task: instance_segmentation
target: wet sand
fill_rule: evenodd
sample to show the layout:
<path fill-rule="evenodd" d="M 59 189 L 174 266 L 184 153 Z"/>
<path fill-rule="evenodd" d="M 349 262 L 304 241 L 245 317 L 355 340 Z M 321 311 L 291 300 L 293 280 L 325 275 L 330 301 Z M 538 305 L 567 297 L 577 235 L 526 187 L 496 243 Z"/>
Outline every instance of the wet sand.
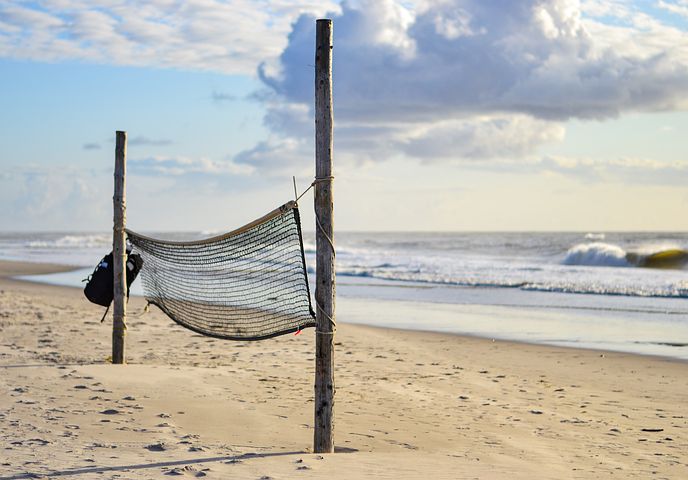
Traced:
<path fill-rule="evenodd" d="M 458 336 L 339 324 L 336 340 L 336 455 L 312 454 L 314 329 L 261 342 L 231 342 L 202 337 L 175 324 L 155 308 L 143 316 L 144 299 L 130 299 L 126 366 L 109 365 L 111 318 L 100 324 L 103 309 L 87 302 L 80 290 L 10 280 L 9 276 L 58 271 L 65 267 L 0 261 L 0 479 L 53 477 L 76 478 L 164 478 L 171 476 L 218 478 L 523 478 L 688 478 L 688 363 L 627 354 L 531 345 Z"/>

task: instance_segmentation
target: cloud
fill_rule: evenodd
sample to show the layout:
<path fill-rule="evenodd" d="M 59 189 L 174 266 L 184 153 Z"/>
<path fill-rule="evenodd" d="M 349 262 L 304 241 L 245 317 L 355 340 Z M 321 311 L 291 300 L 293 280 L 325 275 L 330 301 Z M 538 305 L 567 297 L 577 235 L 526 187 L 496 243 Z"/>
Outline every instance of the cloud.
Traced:
<path fill-rule="evenodd" d="M 407 139 L 400 142 L 400 147 L 404 153 L 412 157 L 429 159 L 435 161 L 449 159 L 465 159 L 476 160 L 513 157 L 520 158 L 535 150 L 540 145 L 563 140 L 565 131 L 561 124 L 539 120 L 526 116 L 512 116 L 501 118 L 490 117 L 442 121 L 424 126 Z"/>
<path fill-rule="evenodd" d="M 354 4 L 343 3 L 341 15 L 335 15 L 335 88 L 339 115 L 348 118 L 417 120 L 469 113 L 518 113 L 546 119 L 609 118 L 625 111 L 680 108 L 688 106 L 685 99 L 688 88 L 688 46 L 684 32 L 655 22 L 643 27 L 607 25 L 583 16 L 579 3 L 574 0 L 531 0 L 519 2 L 486 2 L 482 0 L 465 0 L 430 2 L 413 13 L 412 23 L 402 15 L 367 15 L 368 8 L 402 9 L 397 3 L 366 0 Z M 262 75 L 267 84 L 290 102 L 311 102 L 312 70 L 304 68 L 313 61 L 314 18 L 303 15 L 294 25 L 288 44 L 280 58 L 279 76 Z M 459 15 L 462 34 L 452 33 L 439 24 Z M 391 36 L 367 34 L 379 30 L 390 30 L 388 23 L 397 18 L 397 41 L 390 40 Z"/>
<path fill-rule="evenodd" d="M 661 0 L 657 4 L 658 7 L 666 10 L 674 14 L 676 14 L 686 18 L 688 18 L 688 1 L 684 0 L 677 0 L 676 3 L 671 3 Z"/>
<path fill-rule="evenodd" d="M 228 2 L 217 0 L 189 0 L 182 2 L 158 1 L 153 2 L 94 0 L 50 0 L 29 3 L 18 0 L 7 0 L 0 5 L 0 57 L 46 61 L 78 60 L 96 63 L 214 71 L 224 73 L 254 75 L 258 64 L 267 59 L 277 56 L 283 48 L 290 24 L 300 14 L 310 12 L 317 15 L 336 8 L 336 3 L 327 1 L 263 0 L 235 0 Z"/>
<path fill-rule="evenodd" d="M 608 184 L 619 183 L 625 185 L 643 185 L 684 186 L 688 180 L 688 162 L 662 162 L 646 158 L 623 157 L 603 159 L 598 159 L 587 157 L 571 157 L 556 155 L 522 160 L 500 160 L 488 163 L 471 163 L 465 168 L 512 174 L 553 174 L 577 179 L 587 185 L 601 183 Z"/>
<path fill-rule="evenodd" d="M 238 99 L 235 95 L 223 92 L 215 91 L 213 91 L 211 96 L 212 100 L 216 103 L 221 103 L 227 101 L 234 101 Z"/>
<path fill-rule="evenodd" d="M 247 166 L 233 167 L 229 161 L 215 162 L 204 159 L 172 158 L 158 158 L 140 159 L 130 158 L 128 162 L 127 197 L 128 208 L 127 219 L 132 228 L 147 230 L 186 230 L 216 228 L 229 229 L 236 225 L 241 225 L 264 213 L 265 205 L 279 205 L 292 194 L 291 179 L 285 179 L 277 185 L 268 178 L 245 173 Z M 0 211 L 0 225 L 7 231 L 25 230 L 96 231 L 112 228 L 112 170 L 108 168 L 97 169 L 81 168 L 63 164 L 54 166 L 34 165 L 9 167 L 0 172 L 0 202 L 8 207 Z M 210 198 L 216 207 L 208 208 Z M 223 211 L 218 216 L 218 208 Z"/>
<path fill-rule="evenodd" d="M 82 169 L 66 166 L 54 167 L 32 166 L 10 168 L 0 179 L 0 201 L 12 207 L 4 209 L 0 216 L 3 225 L 10 230 L 25 228 L 29 226 L 41 225 L 41 229 L 70 228 L 78 223 L 83 228 L 96 225 L 98 229 L 111 212 L 111 197 L 102 194 L 111 184 L 111 176 L 93 169 Z"/>
<path fill-rule="evenodd" d="M 173 141 L 169 139 L 151 139 L 147 137 L 143 136 L 138 136 L 127 139 L 128 145 L 139 146 L 164 146 L 173 144 Z"/>
<path fill-rule="evenodd" d="M 288 137 L 288 138 L 275 137 L 259 143 L 252 148 L 239 153 L 233 158 L 236 163 L 252 170 L 257 170 L 266 175 L 271 176 L 312 175 L 314 152 L 314 148 L 311 142 L 303 138 Z"/>
<path fill-rule="evenodd" d="M 588 158 L 544 157 L 539 166 L 548 171 L 555 172 L 577 177 L 585 181 L 603 182 L 620 182 L 626 184 L 659 185 L 685 185 L 688 180 L 688 162 L 675 162 L 669 163 L 643 158 L 622 157 L 606 160 L 596 160 Z"/>
<path fill-rule="evenodd" d="M 159 176 L 176 176 L 196 174 L 207 175 L 228 175 L 243 176 L 251 174 L 254 169 L 247 165 L 242 165 L 232 161 L 216 161 L 205 158 L 193 159 L 185 157 L 171 157 L 154 156 L 143 158 L 133 158 L 128 160 L 128 171 L 133 174 Z"/>
<path fill-rule="evenodd" d="M 138 136 L 131 137 L 127 139 L 127 144 L 130 146 L 166 146 L 174 144 L 174 140 L 164 138 L 156 139 L 150 138 L 143 135 L 136 135 Z M 97 142 L 87 142 L 81 147 L 85 150 L 98 150 L 102 148 L 101 144 Z M 105 142 L 113 143 L 114 139 L 110 138 Z"/>
<path fill-rule="evenodd" d="M 258 76 L 266 88 L 253 96 L 267 111 L 263 122 L 270 129 L 269 137 L 236 156 L 231 168 L 260 168 L 270 172 L 304 168 L 312 157 L 313 115 L 312 109 L 315 18 L 326 14 L 334 19 L 335 147 L 339 160 L 357 162 L 410 157 L 426 162 L 489 161 L 507 158 L 533 158 L 541 146 L 562 141 L 568 119 L 602 121 L 631 113 L 688 109 L 688 43 L 684 30 L 666 22 L 669 17 L 685 21 L 686 0 L 659 1 L 652 5 L 622 0 L 526 0 L 509 2 L 492 0 L 346 0 L 341 2 L 306 0 L 206 0 L 138 2 L 131 0 L 46 0 L 38 3 L 9 0 L 0 5 L 0 57 L 47 61 L 75 60 L 110 64 L 211 71 Z M 131 145 L 169 145 L 169 139 L 130 138 Z M 214 90 L 211 97 L 215 103 L 234 100 L 233 94 Z M 175 171 L 182 166 L 149 163 L 148 167 Z M 183 168 L 200 167 L 197 159 Z"/>
<path fill-rule="evenodd" d="M 603 120 L 638 111 L 681 110 L 688 108 L 688 43 L 683 30 L 667 25 L 626 1 L 528 0 L 513 2 L 474 0 L 441 0 L 410 3 L 387 0 L 343 1 L 340 12 L 334 12 L 334 90 L 336 123 L 335 146 L 338 155 L 354 159 L 387 159 L 402 155 L 430 161 L 477 160 L 533 156 L 540 146 L 563 140 L 565 122 L 571 119 Z M 312 139 L 314 17 L 305 13 L 295 21 L 278 63 L 263 63 L 258 73 L 271 95 L 264 95 L 267 111 L 265 123 L 273 133 L 272 145 L 284 144 L 289 138 L 292 151 L 298 137 Z M 267 163 L 269 146 L 265 143 L 239 157 L 256 164 Z"/>

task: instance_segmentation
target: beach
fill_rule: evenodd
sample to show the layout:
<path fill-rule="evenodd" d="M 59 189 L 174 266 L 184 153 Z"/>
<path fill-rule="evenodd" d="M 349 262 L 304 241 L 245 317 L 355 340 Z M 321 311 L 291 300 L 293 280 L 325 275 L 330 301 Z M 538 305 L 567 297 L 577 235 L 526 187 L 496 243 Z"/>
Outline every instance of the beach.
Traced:
<path fill-rule="evenodd" d="M 65 270 L 64 266 L 0 261 L 0 283 L 0 427 L 3 450 L 0 478 L 163 478 L 167 476 L 219 478 L 568 478 L 685 478 L 688 473 L 688 363 L 675 359 L 486 339 L 448 334 L 399 330 L 339 323 L 336 340 L 335 455 L 312 454 L 314 329 L 261 342 L 231 342 L 203 337 L 176 325 L 155 308 L 144 314 L 145 299 L 133 296 L 128 305 L 127 366 L 109 365 L 111 318 L 99 323 L 104 310 L 87 302 L 79 289 L 22 282 L 7 277 Z"/>
<path fill-rule="evenodd" d="M 0 156 L 0 311 L 0 479 L 275 479 L 688 479 L 688 142 L 688 1 L 530 0 L 518 2 L 367 0 L 294 1 L 84 2 L 4 0 L 0 5 L 0 46 L 3 152 Z"/>

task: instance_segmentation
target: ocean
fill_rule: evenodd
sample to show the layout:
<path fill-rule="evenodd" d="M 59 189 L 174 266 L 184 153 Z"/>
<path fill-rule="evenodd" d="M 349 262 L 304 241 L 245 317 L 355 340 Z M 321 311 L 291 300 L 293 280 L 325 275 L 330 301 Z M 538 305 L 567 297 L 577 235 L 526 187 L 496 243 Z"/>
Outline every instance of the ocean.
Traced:
<path fill-rule="evenodd" d="M 688 360 L 688 233 L 613 233 L 588 232 L 576 233 L 358 233 L 342 232 L 337 234 L 337 321 L 397 328 L 445 332 L 499 339 L 664 356 Z M 57 263 L 82 267 L 74 272 L 42 276 L 30 280 L 78 286 L 110 249 L 111 233 L 0 233 L 0 259 Z M 148 232 L 153 236 L 174 239 L 191 239 L 207 237 L 214 232 Z M 314 236 L 306 234 L 304 238 L 307 264 L 312 283 L 315 265 Z M 133 294 L 141 293 L 134 283 Z"/>

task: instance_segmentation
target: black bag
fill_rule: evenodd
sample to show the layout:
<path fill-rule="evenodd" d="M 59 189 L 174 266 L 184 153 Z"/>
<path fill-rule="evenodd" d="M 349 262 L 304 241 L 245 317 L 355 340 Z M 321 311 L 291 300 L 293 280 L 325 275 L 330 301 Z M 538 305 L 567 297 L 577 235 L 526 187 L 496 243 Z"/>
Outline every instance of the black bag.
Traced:
<path fill-rule="evenodd" d="M 87 283 L 84 289 L 84 293 L 88 300 L 94 303 L 105 307 L 109 307 L 113 299 L 113 290 L 114 286 L 113 271 L 113 255 L 112 251 L 101 260 L 87 280 Z M 126 268 L 127 298 L 129 295 L 129 290 L 131 285 L 136 278 L 143 265 L 143 260 L 139 254 L 133 254 L 128 249 L 127 254 Z"/>

